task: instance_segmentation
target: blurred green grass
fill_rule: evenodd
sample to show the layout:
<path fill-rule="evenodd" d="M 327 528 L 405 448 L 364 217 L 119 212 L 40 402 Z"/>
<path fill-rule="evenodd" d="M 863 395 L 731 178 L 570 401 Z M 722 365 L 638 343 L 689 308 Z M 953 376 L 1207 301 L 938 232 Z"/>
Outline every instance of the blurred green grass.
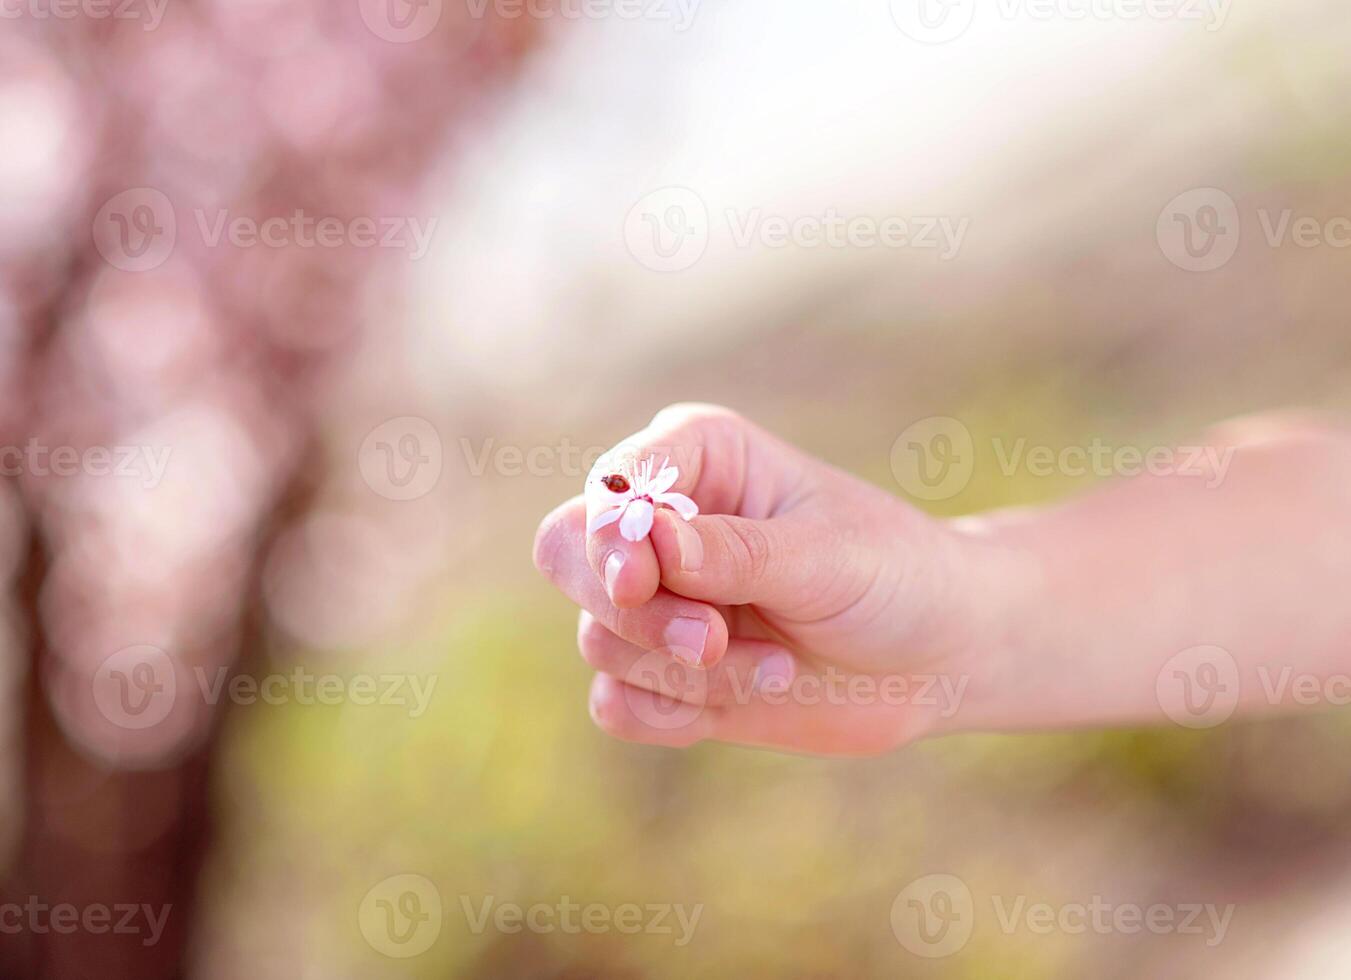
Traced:
<path fill-rule="evenodd" d="M 574 647 L 575 612 L 535 575 L 522 551 L 443 584 L 444 604 L 416 643 L 361 656 L 362 669 L 436 674 L 438 685 L 427 716 L 411 720 L 404 708 L 279 706 L 238 716 L 226 742 L 222 799 L 229 834 L 212 870 L 215 900 L 236 909 L 256 904 L 258 883 L 290 865 L 304 882 L 321 882 L 305 931 L 309 961 L 326 963 L 332 976 L 717 978 L 729 976 L 833 977 L 1070 977 L 1102 972 L 1122 951 L 1100 936 L 1008 934 L 984 922 L 958 957 L 920 962 L 900 947 L 890 930 L 890 905 L 906 882 L 933 872 L 958 874 L 979 894 L 1021 894 L 1049 902 L 1086 900 L 1102 878 L 1144 876 L 1135 900 L 1144 901 L 1180 855 L 1231 862 L 1250 845 L 1241 812 L 1291 837 L 1345 832 L 1343 791 L 1297 794 L 1262 783 L 1282 764 L 1273 760 L 1257 774 L 1243 764 L 1254 752 L 1287 750 L 1294 738 L 1316 759 L 1327 759 L 1347 726 L 1338 718 L 1188 732 L 1172 729 L 1023 736 L 963 736 L 929 742 L 874 760 L 826 761 L 706 744 L 681 752 L 617 743 L 593 728 L 586 707 L 590 675 Z M 978 449 L 972 481 L 956 498 L 925 507 L 944 515 L 1053 500 L 1093 485 L 1095 477 L 1005 475 L 991 447 L 996 438 L 1057 446 L 1083 445 L 1096 436 L 1115 445 L 1150 445 L 1185 438 L 1208 410 L 1201 403 L 1162 419 L 1106 385 L 1093 389 L 1054 369 L 969 380 L 943 399 L 896 406 L 770 406 L 766 424 L 890 492 L 898 491 L 888 463 L 891 444 L 908 422 L 940 409 L 965 421 Z M 688 947 L 662 935 L 472 932 L 461 901 L 478 909 L 487 897 L 509 903 L 703 903 L 702 918 Z M 355 916 L 364 894 L 376 881 L 405 872 L 435 881 L 443 906 L 443 932 L 430 951 L 407 961 L 387 959 L 364 944 Z M 1213 884 L 1192 873 L 1189 899 L 1208 900 Z M 501 513 L 535 515 L 509 494 Z"/>

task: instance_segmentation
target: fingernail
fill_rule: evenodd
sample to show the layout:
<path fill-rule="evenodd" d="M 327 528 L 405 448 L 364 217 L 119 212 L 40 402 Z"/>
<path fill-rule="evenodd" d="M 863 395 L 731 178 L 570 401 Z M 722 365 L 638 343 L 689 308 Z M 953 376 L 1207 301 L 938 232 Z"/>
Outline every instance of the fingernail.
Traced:
<path fill-rule="evenodd" d="M 756 691 L 765 691 L 776 692 L 786 690 L 791 683 L 794 672 L 794 664 L 791 656 L 783 652 L 777 652 L 766 657 L 757 664 L 753 680 L 753 686 Z"/>
<path fill-rule="evenodd" d="M 665 641 L 675 659 L 690 666 L 701 666 L 709 627 L 707 621 L 688 617 L 676 617 L 667 626 L 664 633 Z"/>
<path fill-rule="evenodd" d="M 615 594 L 615 587 L 626 558 L 620 551 L 613 551 L 605 559 L 603 565 L 603 580 L 607 592 L 613 601 Z"/>
<path fill-rule="evenodd" d="M 696 572 L 702 568 L 704 553 L 701 535 L 683 519 L 677 518 L 673 521 L 681 571 Z"/>

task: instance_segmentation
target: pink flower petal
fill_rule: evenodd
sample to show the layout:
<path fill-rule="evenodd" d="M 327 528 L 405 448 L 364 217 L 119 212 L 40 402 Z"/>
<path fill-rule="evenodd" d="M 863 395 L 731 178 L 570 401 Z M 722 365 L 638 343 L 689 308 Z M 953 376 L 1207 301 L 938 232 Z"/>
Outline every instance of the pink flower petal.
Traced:
<path fill-rule="evenodd" d="M 587 527 L 587 533 L 592 534 L 617 521 L 624 515 L 624 506 L 615 506 L 590 518 Z"/>
<path fill-rule="evenodd" d="M 655 503 L 668 505 L 673 509 L 684 519 L 688 521 L 698 514 L 698 506 L 688 497 L 679 493 L 661 493 L 654 496 Z"/>
<path fill-rule="evenodd" d="M 620 533 L 627 540 L 631 542 L 638 542 L 647 536 L 651 529 L 653 522 L 654 509 L 653 504 L 645 500 L 633 500 L 623 510 L 623 515 L 620 521 Z"/>
<path fill-rule="evenodd" d="M 657 473 L 647 489 L 647 493 L 654 497 L 668 491 L 679 478 L 679 470 L 675 467 L 666 467 Z"/>

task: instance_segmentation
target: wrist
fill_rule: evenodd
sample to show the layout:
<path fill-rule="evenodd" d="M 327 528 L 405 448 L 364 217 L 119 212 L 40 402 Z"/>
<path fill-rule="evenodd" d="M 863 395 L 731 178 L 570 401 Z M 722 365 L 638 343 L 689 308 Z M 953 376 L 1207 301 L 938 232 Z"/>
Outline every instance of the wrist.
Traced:
<path fill-rule="evenodd" d="M 943 525 L 952 545 L 956 583 L 953 646 L 946 662 L 954 683 L 963 685 L 963 698 L 959 708 L 940 724 L 938 734 L 1023 727 L 1018 708 L 1035 702 L 1033 687 L 1036 662 L 1041 657 L 1057 658 L 1055 651 L 1063 646 L 1053 635 L 1068 629 L 1067 608 L 1048 600 L 1048 564 L 1035 546 L 1040 536 L 1035 527 L 1045 515 L 1036 511 L 1009 511 L 949 520 Z"/>

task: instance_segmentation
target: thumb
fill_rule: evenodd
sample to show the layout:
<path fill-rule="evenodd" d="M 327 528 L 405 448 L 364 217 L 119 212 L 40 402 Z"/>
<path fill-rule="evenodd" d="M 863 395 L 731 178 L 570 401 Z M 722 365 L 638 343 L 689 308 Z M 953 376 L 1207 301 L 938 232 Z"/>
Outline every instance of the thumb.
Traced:
<path fill-rule="evenodd" d="M 722 515 L 701 515 L 688 522 L 669 510 L 658 511 L 651 536 L 660 569 L 661 581 L 670 591 L 692 598 L 724 605 L 756 604 L 778 611 L 800 611 L 807 607 L 819 610 L 828 587 L 833 593 L 845 577 L 867 576 L 873 564 L 852 536 L 835 532 L 806 517 L 792 514 L 761 520 Z"/>

